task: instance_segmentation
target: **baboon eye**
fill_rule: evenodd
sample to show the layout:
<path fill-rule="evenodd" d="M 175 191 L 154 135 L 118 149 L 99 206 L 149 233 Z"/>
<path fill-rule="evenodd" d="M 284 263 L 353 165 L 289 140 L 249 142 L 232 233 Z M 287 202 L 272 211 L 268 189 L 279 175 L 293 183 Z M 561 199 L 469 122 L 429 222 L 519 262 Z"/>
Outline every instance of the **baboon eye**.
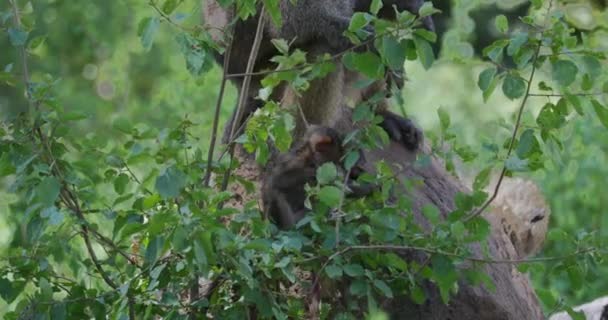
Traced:
<path fill-rule="evenodd" d="M 537 215 L 530 221 L 533 223 L 540 221 L 543 219 L 544 219 L 544 215 Z"/>

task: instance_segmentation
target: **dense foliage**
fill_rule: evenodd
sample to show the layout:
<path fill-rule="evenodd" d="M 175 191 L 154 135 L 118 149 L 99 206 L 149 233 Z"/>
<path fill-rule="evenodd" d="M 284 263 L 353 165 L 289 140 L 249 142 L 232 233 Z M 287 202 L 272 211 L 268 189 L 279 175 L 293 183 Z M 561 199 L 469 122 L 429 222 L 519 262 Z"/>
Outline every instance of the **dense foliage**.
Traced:
<path fill-rule="evenodd" d="M 233 195 L 204 179 L 211 171 L 220 178 L 236 166 L 219 146 L 209 164 L 207 159 L 222 72 L 212 61 L 213 50 L 223 50 L 200 25 L 200 2 L 177 0 L 82 2 L 56 0 L 10 1 L 0 6 L 1 47 L 0 66 L 0 187 L 0 311 L 3 318 L 149 318 L 156 315 L 172 319 L 203 311 L 218 318 L 242 318 L 254 309 L 263 318 L 304 317 L 308 289 L 318 281 L 335 283 L 334 291 L 347 287 L 348 303 L 323 296 L 322 315 L 341 313 L 347 318 L 361 312 L 380 317 L 378 303 L 383 299 L 406 295 L 418 303 L 424 302 L 422 283 L 427 280 L 437 284 L 446 303 L 457 290 L 459 277 L 493 288 L 489 277 L 475 270 L 480 263 L 492 263 L 491 258 L 472 260 L 467 244 L 486 240 L 490 228 L 482 218 L 469 218 L 489 199 L 485 191 L 491 170 L 536 178 L 552 206 L 551 227 L 542 256 L 520 264 L 520 269 L 530 273 L 547 314 L 608 293 L 606 258 L 608 220 L 602 214 L 608 200 L 603 194 L 608 146 L 608 71 L 605 54 L 608 47 L 608 9 L 597 2 L 531 1 L 529 14 L 514 21 L 496 13 L 491 26 L 498 36 L 477 58 L 469 41 L 475 26 L 468 13 L 486 1 L 453 1 L 451 27 L 443 38 L 438 61 L 433 48 L 438 36 L 420 28 L 416 16 L 402 12 L 395 23 L 375 18 L 381 2 L 375 0 L 369 13 L 355 14 L 348 33 L 354 43 L 366 42 L 360 30 L 370 23 L 376 27 L 375 51 L 312 59 L 285 41 L 274 41 L 281 55 L 274 59 L 277 69 L 292 71 L 267 74 L 262 97 L 283 81 L 303 92 L 311 79 L 322 77 L 333 68 L 334 58 L 371 79 L 381 78 L 386 69 L 399 70 L 405 63 L 410 81 L 395 104 L 420 120 L 436 154 L 445 159 L 447 169 L 454 170 L 456 161 L 477 169 L 473 193 L 457 197 L 458 209 L 444 222 L 433 205 L 422 211 L 433 226 L 429 232 L 414 224 L 407 197 L 390 202 L 390 190 L 398 183 L 386 162 L 377 163 L 377 175 L 364 177 L 381 185 L 381 190 L 367 199 L 345 200 L 341 173 L 332 164 L 321 167 L 317 174 L 319 185 L 309 187 L 312 211 L 293 231 L 281 231 L 261 217 L 257 201 L 237 210 L 221 205 Z M 284 151 L 291 144 L 292 116 L 271 100 L 250 120 L 245 135 L 237 139 L 263 163 L 267 160 L 269 139 Z M 354 119 L 363 126 L 348 136 L 358 147 L 373 148 L 386 142 L 386 135 L 377 125 L 372 101 L 355 106 Z M 222 5 L 236 5 L 241 19 L 254 15 L 257 1 L 227 0 Z M 187 293 L 197 295 L 197 277 L 211 279 L 216 285 L 209 294 L 190 301 Z M 427 263 L 411 262 L 396 252 L 406 250 L 424 253 Z M 236 101 L 233 87 L 222 101 L 222 120 Z M 276 1 L 264 0 L 273 23 L 280 22 Z M 232 176 L 230 183 L 253 193 L 252 183 Z M 438 14 L 429 3 L 420 10 L 420 16 Z M 355 163 L 358 152 L 348 153 L 346 167 Z M 417 165 L 424 166 L 428 158 L 422 157 Z M 461 267 L 474 260 L 470 269 Z"/>

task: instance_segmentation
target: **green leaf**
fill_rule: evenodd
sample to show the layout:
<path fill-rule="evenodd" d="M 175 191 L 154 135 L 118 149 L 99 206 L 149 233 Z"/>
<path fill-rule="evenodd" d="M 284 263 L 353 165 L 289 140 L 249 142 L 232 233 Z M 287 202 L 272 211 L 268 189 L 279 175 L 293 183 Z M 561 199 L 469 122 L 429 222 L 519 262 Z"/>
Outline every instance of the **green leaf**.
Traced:
<path fill-rule="evenodd" d="M 385 36 L 382 39 L 382 55 L 386 62 L 388 67 L 393 70 L 402 70 L 406 57 L 406 42 L 404 41 L 400 42 L 396 41 L 393 37 Z"/>
<path fill-rule="evenodd" d="M 520 159 L 525 159 L 530 156 L 532 152 L 539 149 L 540 145 L 532 129 L 526 129 L 521 135 L 517 146 L 516 153 Z"/>
<path fill-rule="evenodd" d="M 505 166 L 507 170 L 515 172 L 524 172 L 529 170 L 528 163 L 528 161 L 524 159 L 520 159 L 517 155 L 511 155 L 505 162 Z"/>
<path fill-rule="evenodd" d="M 420 286 L 416 285 L 411 289 L 410 294 L 410 296 L 415 303 L 421 305 L 425 302 L 426 298 L 426 295 L 424 291 Z"/>
<path fill-rule="evenodd" d="M 161 199 L 160 195 L 156 194 L 155 194 L 145 197 L 142 203 L 142 209 L 147 210 L 155 206 Z"/>
<path fill-rule="evenodd" d="M 601 63 L 596 57 L 588 55 L 582 56 L 583 68 L 584 69 L 586 74 L 593 80 L 594 80 L 599 76 L 602 74 L 602 65 Z"/>
<path fill-rule="evenodd" d="M 21 293 L 21 289 L 14 288 L 13 283 L 13 282 L 8 280 L 4 278 L 0 278 L 0 296 L 5 302 L 9 304 L 13 302 L 16 297 Z"/>
<path fill-rule="evenodd" d="M 584 113 L 581 100 L 586 98 L 566 93 L 565 95 L 564 95 L 566 99 L 573 107 L 578 114 L 582 116 Z M 567 115 L 564 112 L 563 116 Z"/>
<path fill-rule="evenodd" d="M 594 81 L 592 79 L 589 75 L 590 74 L 584 74 L 581 83 L 581 87 L 584 91 L 588 91 L 592 89 L 594 85 Z"/>
<path fill-rule="evenodd" d="M 334 264 L 330 264 L 332 265 L 328 265 L 325 269 L 325 273 L 332 279 L 335 279 L 343 276 L 343 272 L 342 268 L 338 265 Z"/>
<path fill-rule="evenodd" d="M 564 115 L 560 114 L 554 105 L 550 103 L 546 103 L 541 110 L 538 115 L 536 121 L 537 123 L 542 129 L 547 130 L 555 129 L 560 127 L 564 124 L 565 120 Z"/>
<path fill-rule="evenodd" d="M 55 206 L 51 206 L 51 207 L 46 208 L 41 211 L 40 216 L 43 218 L 47 218 L 49 221 L 50 225 L 58 225 L 62 223 L 64 218 L 64 215 Z"/>
<path fill-rule="evenodd" d="M 469 146 L 460 146 L 455 148 L 454 149 L 455 153 L 465 162 L 470 162 L 474 160 L 477 156 L 477 153 Z"/>
<path fill-rule="evenodd" d="M 357 53 L 352 52 L 345 55 L 343 59 L 345 66 L 350 69 L 360 72 L 364 75 L 370 78 L 377 79 L 381 79 L 384 75 L 384 66 L 379 56 L 371 52 Z"/>
<path fill-rule="evenodd" d="M 369 14 L 362 12 L 356 12 L 352 17 L 349 24 L 348 31 L 352 32 L 356 32 L 360 30 L 364 27 L 369 24 L 370 20 L 369 18 Z"/>
<path fill-rule="evenodd" d="M 566 307 L 566 309 L 565 309 L 568 314 L 572 319 L 573 320 L 583 320 L 587 319 L 584 312 L 582 311 L 576 311 L 570 307 Z"/>
<path fill-rule="evenodd" d="M 508 20 L 507 20 L 506 16 L 501 14 L 502 15 L 498 15 L 495 20 L 495 25 L 498 30 L 502 33 L 507 33 L 509 28 Z"/>
<path fill-rule="evenodd" d="M 286 40 L 282 39 L 271 39 L 271 42 L 276 49 L 281 53 L 287 55 L 289 52 L 289 44 Z"/>
<path fill-rule="evenodd" d="M 431 224 L 436 225 L 440 223 L 440 214 L 439 210 L 436 206 L 432 205 L 427 205 L 423 206 L 422 211 L 423 215 L 428 219 Z"/>
<path fill-rule="evenodd" d="M 433 5 L 434 4 L 430 1 L 427 1 L 426 3 L 425 1 L 418 11 L 418 15 L 422 18 L 432 15 L 432 14 L 440 12 L 439 10 L 434 8 Z"/>
<path fill-rule="evenodd" d="M 74 111 L 64 112 L 60 114 L 60 117 L 62 121 L 76 121 L 88 118 L 88 117 L 87 113 L 82 110 L 72 110 Z"/>
<path fill-rule="evenodd" d="M 517 54 L 522 46 L 523 45 L 528 41 L 528 34 L 523 32 L 519 32 L 514 35 L 514 36 L 509 42 L 509 44 L 507 48 L 507 53 L 509 56 L 513 56 Z M 534 50 L 530 50 L 531 53 L 534 54 Z"/>
<path fill-rule="evenodd" d="M 67 316 L 67 308 L 66 303 L 61 302 L 58 302 L 54 303 L 52 308 L 51 311 L 51 319 L 55 320 L 59 320 L 68 319 Z"/>
<path fill-rule="evenodd" d="M 608 129 L 608 109 L 595 99 L 592 99 L 591 102 L 596 113 L 601 123 Z"/>
<path fill-rule="evenodd" d="M 357 297 L 361 297 L 367 294 L 369 289 L 367 282 L 361 279 L 355 279 L 355 280 L 351 282 L 349 289 L 349 293 L 354 296 Z"/>
<path fill-rule="evenodd" d="M 172 166 L 166 169 L 165 169 L 163 173 L 157 177 L 155 185 L 156 189 L 161 196 L 166 199 L 169 198 L 173 198 L 178 196 L 182 188 L 184 188 L 186 184 L 186 175 L 180 170 L 176 166 Z"/>
<path fill-rule="evenodd" d="M 479 75 L 477 84 L 480 89 L 485 92 L 485 91 L 489 89 L 497 71 L 496 67 L 489 67 L 481 72 Z"/>
<path fill-rule="evenodd" d="M 393 298 L 393 294 L 391 289 L 384 281 L 376 279 L 376 280 L 373 281 L 374 286 L 381 291 L 384 296 L 389 298 Z"/>
<path fill-rule="evenodd" d="M 577 66 L 572 61 L 566 60 L 558 60 L 552 63 L 552 75 L 553 79 L 560 85 L 565 87 L 570 85 L 575 81 L 578 70 Z"/>
<path fill-rule="evenodd" d="M 503 40 L 498 40 L 493 43 L 489 46 L 483 49 L 483 55 L 489 57 L 492 61 L 496 62 L 500 62 L 502 59 L 503 49 L 509 44 L 509 40 L 501 39 Z"/>
<path fill-rule="evenodd" d="M 434 62 L 435 58 L 433 50 L 431 46 L 427 40 L 419 36 L 414 35 L 414 41 L 416 49 L 416 52 L 421 63 L 426 70 L 430 68 Z"/>
<path fill-rule="evenodd" d="M 204 271 L 207 272 L 210 266 L 214 264 L 216 259 L 213 245 L 212 240 L 212 232 L 203 232 L 197 238 L 194 244 L 194 252 L 196 261 L 199 263 L 199 267 Z"/>
<path fill-rule="evenodd" d="M 28 33 L 22 29 L 10 27 L 8 30 L 9 39 L 11 44 L 16 47 L 21 46 L 23 46 L 26 42 L 28 37 Z"/>
<path fill-rule="evenodd" d="M 182 0 L 166 0 L 163 5 L 162 10 L 165 14 L 169 15 L 184 1 Z"/>
<path fill-rule="evenodd" d="M 16 169 L 10 161 L 8 152 L 6 152 L 1 155 L 0 156 L 0 177 L 4 177 L 15 173 Z"/>
<path fill-rule="evenodd" d="M 344 266 L 344 273 L 351 277 L 359 277 L 364 275 L 365 274 L 365 270 L 364 269 L 361 265 L 357 264 L 349 264 Z"/>
<path fill-rule="evenodd" d="M 377 15 L 383 5 L 382 0 L 372 0 L 369 10 L 372 14 Z"/>
<path fill-rule="evenodd" d="M 440 122 L 442 130 L 445 131 L 448 129 L 451 123 L 450 116 L 442 107 L 437 108 L 437 112 Z"/>
<path fill-rule="evenodd" d="M 28 50 L 34 50 L 40 46 L 46 40 L 46 36 L 39 36 L 35 37 L 28 42 Z"/>
<path fill-rule="evenodd" d="M 358 151 L 354 150 L 348 152 L 345 158 L 344 163 L 344 167 L 347 171 L 351 169 L 356 165 L 359 160 L 361 156 L 361 155 Z"/>
<path fill-rule="evenodd" d="M 117 130 L 125 134 L 131 134 L 133 131 L 134 126 L 132 124 L 127 118 L 123 117 L 120 117 L 115 119 L 112 123 L 112 127 Z"/>
<path fill-rule="evenodd" d="M 192 75 L 199 75 L 203 72 L 210 69 L 212 66 L 212 58 L 205 46 L 198 40 L 188 33 L 182 32 L 177 35 L 175 39 L 179 46 L 180 50 L 184 56 L 187 69 Z"/>
<path fill-rule="evenodd" d="M 523 69 L 529 65 L 530 61 L 534 56 L 535 52 L 535 50 L 533 49 L 524 47 L 521 51 L 520 51 L 514 54 L 514 60 L 517 65 L 518 69 Z"/>
<path fill-rule="evenodd" d="M 49 207 L 53 205 L 57 199 L 59 195 L 61 187 L 60 182 L 54 177 L 47 177 L 41 181 L 38 185 L 35 190 L 36 197 L 38 202 L 44 207 Z"/>
<path fill-rule="evenodd" d="M 338 207 L 342 198 L 342 190 L 334 186 L 323 186 L 320 190 L 318 196 L 320 201 L 324 204 L 330 207 Z"/>
<path fill-rule="evenodd" d="M 163 250 L 164 243 L 165 241 L 163 236 L 157 236 L 150 239 L 150 240 L 146 249 L 144 260 L 145 261 L 147 265 L 149 265 L 155 262 L 161 254 Z"/>
<path fill-rule="evenodd" d="M 506 97 L 512 100 L 519 98 L 523 96 L 526 90 L 526 84 L 523 78 L 518 75 L 508 73 L 503 81 L 502 90 Z"/>
<path fill-rule="evenodd" d="M 152 18 L 148 17 L 141 20 L 139 24 L 139 28 L 140 32 L 138 33 L 140 37 L 142 45 L 145 51 L 149 51 L 152 45 L 160 24 L 160 21 L 158 17 L 154 17 Z"/>
<path fill-rule="evenodd" d="M 556 305 L 557 301 L 554 294 L 549 290 L 540 288 L 538 288 L 535 290 L 539 298 L 542 302 L 547 308 L 551 308 Z"/>
<path fill-rule="evenodd" d="M 479 172 L 475 178 L 473 184 L 473 189 L 476 190 L 482 190 L 489 184 L 490 180 L 490 174 L 493 168 L 493 166 L 488 166 Z"/>
<path fill-rule="evenodd" d="M 437 39 L 437 35 L 433 32 L 425 29 L 416 29 L 415 31 L 414 29 L 414 34 L 421 37 L 430 42 L 435 43 Z"/>
<path fill-rule="evenodd" d="M 531 2 L 533 6 L 535 9 L 539 9 L 541 8 L 543 4 L 543 0 L 531 0 Z"/>
<path fill-rule="evenodd" d="M 120 195 L 124 194 L 126 187 L 129 182 L 129 176 L 123 173 L 119 175 L 118 175 L 116 179 L 114 181 L 114 189 L 116 193 Z"/>
<path fill-rule="evenodd" d="M 320 166 L 317 170 L 316 174 L 317 182 L 321 185 L 329 184 L 330 183 L 334 182 L 337 176 L 337 170 L 335 165 L 331 162 L 327 162 Z"/>
<path fill-rule="evenodd" d="M 456 221 L 455 223 L 451 224 L 450 229 L 452 234 L 458 239 L 462 239 L 464 236 L 466 232 L 466 229 L 464 225 L 461 221 Z"/>

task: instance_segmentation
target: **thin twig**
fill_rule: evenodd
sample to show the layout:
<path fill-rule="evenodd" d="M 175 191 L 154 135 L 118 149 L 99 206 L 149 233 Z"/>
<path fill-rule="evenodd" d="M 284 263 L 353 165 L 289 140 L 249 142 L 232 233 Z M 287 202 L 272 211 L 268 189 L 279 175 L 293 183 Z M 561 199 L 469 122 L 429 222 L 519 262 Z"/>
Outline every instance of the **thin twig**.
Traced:
<path fill-rule="evenodd" d="M 239 100 L 236 109 L 235 116 L 231 126 L 230 137 L 229 135 L 230 140 L 234 140 L 239 124 L 241 123 L 246 102 L 249 96 L 249 88 L 252 76 L 250 75 L 246 75 L 239 91 Z M 258 20 L 258 23 L 254 40 L 247 64 L 246 69 L 246 74 L 251 74 L 254 68 L 263 35 L 263 30 L 265 23 L 265 6 L 262 6 Z M 227 189 L 231 173 L 231 169 L 234 158 L 235 143 L 229 146 L 230 164 L 225 174 L 222 182 L 221 189 L 223 192 Z"/>
<path fill-rule="evenodd" d="M 570 96 L 595 96 L 608 95 L 608 93 L 582 93 L 562 94 L 549 94 L 535 93 L 531 93 L 527 96 L 534 97 L 562 97 L 567 95 Z"/>
<path fill-rule="evenodd" d="M 284 69 L 270 70 L 257 71 L 257 72 L 248 71 L 244 73 L 236 73 L 227 75 L 228 78 L 238 78 L 252 76 L 262 76 L 270 74 L 286 72 L 298 71 L 308 67 L 325 63 L 332 62 L 337 60 L 346 54 L 352 51 L 361 47 L 366 46 L 374 42 L 378 38 L 386 34 L 391 33 L 387 31 L 376 35 L 367 39 L 359 44 L 353 46 L 334 55 L 329 57 L 312 63 L 308 63 L 304 64 L 294 67 Z"/>
<path fill-rule="evenodd" d="M 345 174 L 342 187 L 340 201 L 339 200 L 338 212 L 342 212 L 342 208 L 344 203 L 345 196 L 348 180 L 351 173 L 351 169 L 349 169 Z M 341 213 L 336 216 L 335 227 L 335 243 L 334 247 L 339 247 L 340 239 L 340 230 L 342 218 L 342 217 Z"/>
<path fill-rule="evenodd" d="M 508 159 L 512 153 L 520 126 L 521 126 L 521 121 L 524 109 L 527 101 L 530 96 L 530 90 L 532 86 L 532 81 L 534 77 L 536 69 L 536 65 L 535 64 L 538 59 L 542 45 L 542 41 L 539 40 L 534 54 L 531 73 L 528 79 L 525 95 L 520 105 L 512 135 L 510 141 L 506 157 Z M 480 207 L 464 218 L 465 223 L 478 216 L 494 201 L 498 194 L 501 185 L 507 171 L 506 163 L 502 169 L 491 197 Z M 548 16 L 552 6 L 552 1 L 550 1 L 546 14 Z"/>
<path fill-rule="evenodd" d="M 529 259 L 516 259 L 512 260 L 504 259 L 497 259 L 499 260 L 470 257 L 459 254 L 449 252 L 445 252 L 440 250 L 413 246 L 385 245 L 358 245 L 345 247 L 329 256 L 327 260 L 323 264 L 319 270 L 320 275 L 327 265 L 337 257 L 342 255 L 350 251 L 364 251 L 368 250 L 379 251 L 395 251 L 400 252 L 413 251 L 424 252 L 433 255 L 441 255 L 460 259 L 476 263 L 493 264 L 518 264 L 523 263 L 546 262 L 564 260 L 584 254 L 597 251 L 595 247 L 578 250 L 572 253 L 563 256 L 535 258 Z M 317 277 L 311 287 L 314 288 L 318 283 L 319 277 Z"/>
<path fill-rule="evenodd" d="M 215 145 L 217 140 L 217 135 L 219 124 L 219 116 L 221 107 L 223 100 L 226 83 L 228 80 L 227 76 L 229 68 L 232 45 L 233 39 L 230 43 L 224 52 L 223 73 L 220 88 L 219 94 L 216 103 L 213 124 L 212 133 L 207 159 L 207 167 L 203 181 L 204 187 L 209 187 L 210 177 L 211 177 L 212 169 L 213 157 L 215 149 Z"/>

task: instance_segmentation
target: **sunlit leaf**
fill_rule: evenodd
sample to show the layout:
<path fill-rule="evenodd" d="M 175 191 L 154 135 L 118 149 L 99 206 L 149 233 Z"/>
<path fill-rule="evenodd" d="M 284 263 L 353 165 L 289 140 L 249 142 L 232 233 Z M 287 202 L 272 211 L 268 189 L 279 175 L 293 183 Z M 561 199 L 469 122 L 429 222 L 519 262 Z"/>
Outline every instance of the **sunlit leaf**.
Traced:
<path fill-rule="evenodd" d="M 553 80 L 555 80 L 559 85 L 564 86 L 568 86 L 575 81 L 578 70 L 577 66 L 572 61 L 568 60 L 559 60 L 552 63 L 552 74 Z"/>
<path fill-rule="evenodd" d="M 502 33 L 506 33 L 507 32 L 509 28 L 508 21 L 505 15 L 501 14 L 497 16 L 495 20 L 495 25 L 498 30 Z"/>
<path fill-rule="evenodd" d="M 178 196 L 182 188 L 184 188 L 186 183 L 186 175 L 180 170 L 176 166 L 172 166 L 166 169 L 165 169 L 163 173 L 157 177 L 155 185 L 156 189 L 163 198 L 172 198 Z"/>
<path fill-rule="evenodd" d="M 502 90 L 506 97 L 512 100 L 519 98 L 523 96 L 526 90 L 526 84 L 523 78 L 517 75 L 512 74 L 508 73 L 505 77 L 503 81 Z"/>

